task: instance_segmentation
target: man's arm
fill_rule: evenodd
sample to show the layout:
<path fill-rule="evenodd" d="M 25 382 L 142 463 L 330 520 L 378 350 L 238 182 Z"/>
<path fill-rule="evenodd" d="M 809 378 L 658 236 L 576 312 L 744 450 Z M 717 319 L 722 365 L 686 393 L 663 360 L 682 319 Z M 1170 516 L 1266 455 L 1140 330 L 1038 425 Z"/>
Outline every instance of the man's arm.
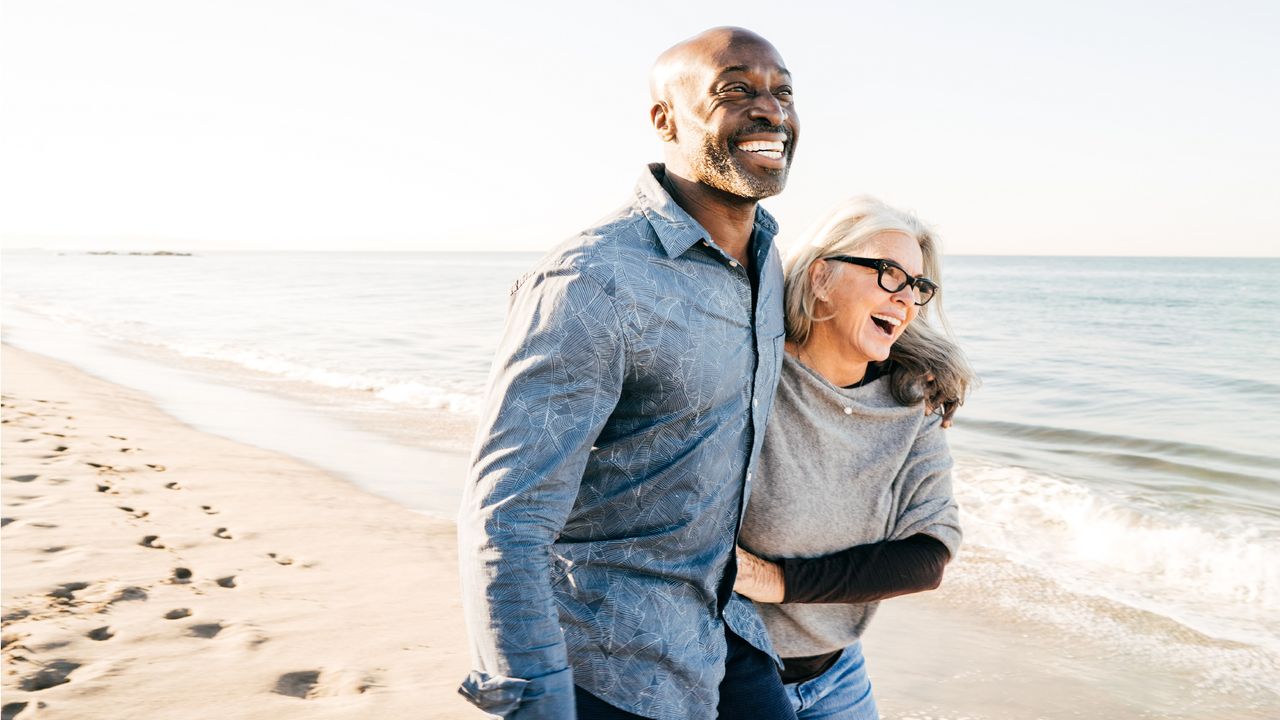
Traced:
<path fill-rule="evenodd" d="M 514 293 L 503 340 L 496 355 L 489 396 L 478 430 L 474 462 L 466 485 L 458 525 L 462 599 L 477 668 L 459 691 L 487 712 L 522 720 L 561 720 L 574 717 L 573 680 L 550 586 L 549 549 L 562 529 L 577 496 L 590 449 L 615 406 L 621 390 L 625 353 L 617 313 L 603 288 L 575 267 L 544 270 L 527 279 Z"/>

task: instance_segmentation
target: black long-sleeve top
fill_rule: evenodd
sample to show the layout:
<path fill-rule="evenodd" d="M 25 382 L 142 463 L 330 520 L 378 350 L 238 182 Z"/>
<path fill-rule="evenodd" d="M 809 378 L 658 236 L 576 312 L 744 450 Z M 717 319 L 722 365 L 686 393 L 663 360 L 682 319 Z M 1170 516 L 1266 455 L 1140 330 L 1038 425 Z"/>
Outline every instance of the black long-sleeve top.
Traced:
<path fill-rule="evenodd" d="M 783 603 L 865 603 L 937 588 L 941 581 L 945 567 L 951 556 L 943 543 L 928 535 L 917 534 L 901 540 L 863 544 L 818 558 L 787 558 L 777 561 L 782 566 L 785 586 Z M 821 674 L 837 660 L 841 651 L 798 658 L 784 658 L 783 682 L 801 682 Z"/>

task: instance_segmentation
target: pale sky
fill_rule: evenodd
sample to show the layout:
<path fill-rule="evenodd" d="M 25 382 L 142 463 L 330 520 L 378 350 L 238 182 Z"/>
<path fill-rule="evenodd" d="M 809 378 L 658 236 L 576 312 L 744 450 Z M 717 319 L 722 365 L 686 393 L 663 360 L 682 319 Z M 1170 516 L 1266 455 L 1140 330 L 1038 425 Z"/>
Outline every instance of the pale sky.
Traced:
<path fill-rule="evenodd" d="M 781 220 L 786 241 L 842 197 L 864 192 L 915 210 L 939 229 L 949 253 L 1129 255 L 1280 255 L 1280 2 L 754 2 L 538 2 L 82 0 L 4 0 L 0 7 L 0 234 L 6 247 L 117 249 L 544 250 L 625 202 L 644 163 L 662 158 L 648 121 L 647 69 L 662 49 L 711 25 L 734 24 L 752 28 L 775 43 L 794 75 L 802 131 L 788 189 L 764 204 Z"/>

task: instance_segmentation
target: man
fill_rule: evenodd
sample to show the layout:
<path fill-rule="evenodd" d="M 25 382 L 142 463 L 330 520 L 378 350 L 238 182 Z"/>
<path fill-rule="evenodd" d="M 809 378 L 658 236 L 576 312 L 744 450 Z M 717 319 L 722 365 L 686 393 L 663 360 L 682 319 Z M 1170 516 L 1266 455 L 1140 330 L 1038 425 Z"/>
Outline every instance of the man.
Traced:
<path fill-rule="evenodd" d="M 761 645 L 762 627 L 740 599 L 726 609 L 734 579 L 733 549 L 779 373 L 783 340 L 781 269 L 773 242 L 777 224 L 756 202 L 783 190 L 799 132 L 789 74 L 775 48 L 756 34 L 737 28 L 713 28 L 660 55 L 651 75 L 651 122 L 663 144 L 665 161 L 644 171 L 631 204 L 553 251 L 513 289 L 506 331 L 497 356 L 458 524 L 464 606 L 478 666 L 459 691 L 488 712 L 519 719 L 636 718 L 793 717 L 771 659 L 725 627 L 725 617 Z"/>

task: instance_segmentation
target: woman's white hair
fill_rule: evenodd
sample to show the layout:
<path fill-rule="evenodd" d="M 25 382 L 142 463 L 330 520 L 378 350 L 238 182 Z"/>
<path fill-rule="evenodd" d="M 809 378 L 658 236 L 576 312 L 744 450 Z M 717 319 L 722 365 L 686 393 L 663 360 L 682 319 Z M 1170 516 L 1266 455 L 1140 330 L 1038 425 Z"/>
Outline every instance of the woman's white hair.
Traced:
<path fill-rule="evenodd" d="M 912 213 L 892 207 L 866 195 L 853 197 L 839 204 L 804 235 L 789 255 L 784 268 L 786 329 L 788 338 L 799 345 L 807 342 L 815 323 L 830 319 L 816 315 L 818 299 L 824 290 L 814 276 L 829 277 L 825 272 L 814 273 L 809 270 L 822 259 L 837 255 L 856 255 L 873 237 L 886 232 L 897 232 L 909 236 L 919 244 L 923 258 L 923 275 L 941 285 L 940 249 L 938 239 L 931 229 Z M 926 400 L 934 407 L 944 402 L 962 404 L 965 393 L 977 379 L 952 336 L 942 308 L 942 295 L 940 291 L 929 304 L 919 308 L 918 314 L 895 343 L 889 357 L 892 388 L 895 398 L 906 405 Z M 846 270 L 842 264 L 830 272 L 837 273 Z"/>

